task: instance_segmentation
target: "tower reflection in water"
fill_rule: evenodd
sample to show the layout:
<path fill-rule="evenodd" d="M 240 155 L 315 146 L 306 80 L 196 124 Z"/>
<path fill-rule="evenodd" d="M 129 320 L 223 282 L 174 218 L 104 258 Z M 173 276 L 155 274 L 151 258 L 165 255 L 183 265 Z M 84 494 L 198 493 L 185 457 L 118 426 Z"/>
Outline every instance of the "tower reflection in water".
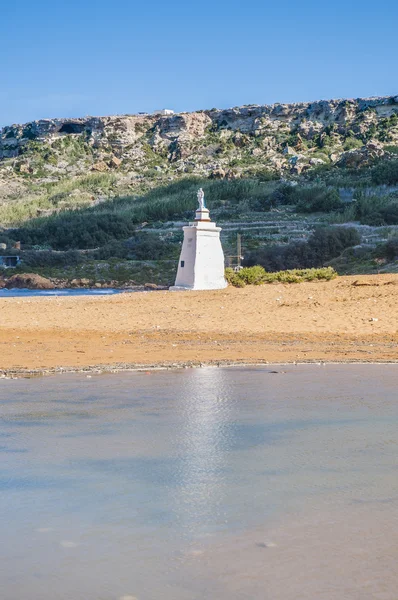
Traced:
<path fill-rule="evenodd" d="M 178 485 L 174 488 L 172 501 L 177 519 L 187 534 L 195 538 L 207 535 L 215 528 L 223 527 L 226 517 L 224 503 L 226 491 L 226 478 L 229 468 L 228 462 L 233 434 L 233 419 L 235 403 L 231 397 L 231 391 L 227 371 L 216 368 L 205 368 L 193 371 L 191 377 L 187 378 L 187 386 L 183 393 L 180 392 L 176 401 L 176 414 L 181 415 L 181 427 L 174 442 L 174 451 L 178 459 Z"/>

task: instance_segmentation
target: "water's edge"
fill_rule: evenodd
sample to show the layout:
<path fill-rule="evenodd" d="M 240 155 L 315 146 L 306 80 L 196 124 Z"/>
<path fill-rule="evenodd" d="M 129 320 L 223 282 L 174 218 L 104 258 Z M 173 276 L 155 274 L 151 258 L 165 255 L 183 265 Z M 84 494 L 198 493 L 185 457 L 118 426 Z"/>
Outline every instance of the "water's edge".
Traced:
<path fill-rule="evenodd" d="M 2 369 L 0 366 L 0 379 L 16 379 L 30 377 L 38 377 L 65 374 L 98 374 L 115 373 L 139 371 L 151 371 L 208 368 L 243 367 L 259 367 L 263 366 L 278 367 L 292 365 L 316 365 L 320 366 L 333 365 L 363 365 L 361 364 L 393 365 L 398 364 L 398 359 L 389 361 L 383 360 L 342 360 L 338 361 L 334 360 L 326 361 L 310 360 L 289 361 L 275 363 L 267 361 L 232 361 L 228 360 L 206 361 L 180 361 L 153 363 L 125 363 L 109 364 L 91 365 L 84 367 L 54 367 L 43 369 Z"/>
<path fill-rule="evenodd" d="M 46 297 L 54 297 L 97 296 L 106 296 L 125 293 L 130 293 L 148 291 L 158 291 L 147 288 L 144 286 L 138 286 L 135 288 L 130 287 L 126 288 L 65 288 L 43 289 L 15 288 L 0 288 L 0 298 L 22 298 L 31 297 L 35 298 Z"/>

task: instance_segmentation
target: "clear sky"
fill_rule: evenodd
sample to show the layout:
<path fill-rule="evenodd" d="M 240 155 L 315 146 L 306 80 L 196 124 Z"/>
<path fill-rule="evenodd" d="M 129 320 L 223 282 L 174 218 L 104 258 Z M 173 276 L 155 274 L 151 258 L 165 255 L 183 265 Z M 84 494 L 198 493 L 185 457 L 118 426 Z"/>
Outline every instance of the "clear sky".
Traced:
<path fill-rule="evenodd" d="M 165 108 L 181 111 L 215 107 L 226 108 L 243 104 L 306 101 L 322 99 L 398 94 L 398 0 L 273 0 L 230 1 L 222 0 L 150 0 L 1 0 L 0 126 L 42 118 L 133 113 Z"/>

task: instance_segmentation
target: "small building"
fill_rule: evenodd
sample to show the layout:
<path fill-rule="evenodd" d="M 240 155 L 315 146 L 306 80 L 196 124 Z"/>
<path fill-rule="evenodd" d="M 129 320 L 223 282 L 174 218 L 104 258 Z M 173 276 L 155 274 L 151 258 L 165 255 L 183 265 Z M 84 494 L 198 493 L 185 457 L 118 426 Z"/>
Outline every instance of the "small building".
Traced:
<path fill-rule="evenodd" d="M 12 255 L 14 256 L 0 256 L 0 268 L 14 268 L 18 266 L 20 264 L 21 260 L 19 256 Z"/>
<path fill-rule="evenodd" d="M 170 116 L 175 114 L 173 109 L 161 109 L 153 112 L 153 115 Z"/>

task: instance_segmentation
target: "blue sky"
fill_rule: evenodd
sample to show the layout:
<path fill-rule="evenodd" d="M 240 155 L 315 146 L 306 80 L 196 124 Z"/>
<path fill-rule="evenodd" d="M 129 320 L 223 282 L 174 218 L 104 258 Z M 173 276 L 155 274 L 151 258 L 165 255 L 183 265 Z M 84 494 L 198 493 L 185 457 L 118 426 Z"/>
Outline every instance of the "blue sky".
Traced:
<path fill-rule="evenodd" d="M 334 98 L 398 94 L 398 0 L 384 0 L 378 3 L 368 0 L 335 0 L 331 2 L 310 0 L 260 1 L 243 2 L 234 0 L 171 1 L 97 0 L 3 0 L 1 9 L 0 126 L 42 118 L 133 113 L 167 107 L 178 111 L 217 107 L 225 108 L 242 104 L 305 101 Z"/>

